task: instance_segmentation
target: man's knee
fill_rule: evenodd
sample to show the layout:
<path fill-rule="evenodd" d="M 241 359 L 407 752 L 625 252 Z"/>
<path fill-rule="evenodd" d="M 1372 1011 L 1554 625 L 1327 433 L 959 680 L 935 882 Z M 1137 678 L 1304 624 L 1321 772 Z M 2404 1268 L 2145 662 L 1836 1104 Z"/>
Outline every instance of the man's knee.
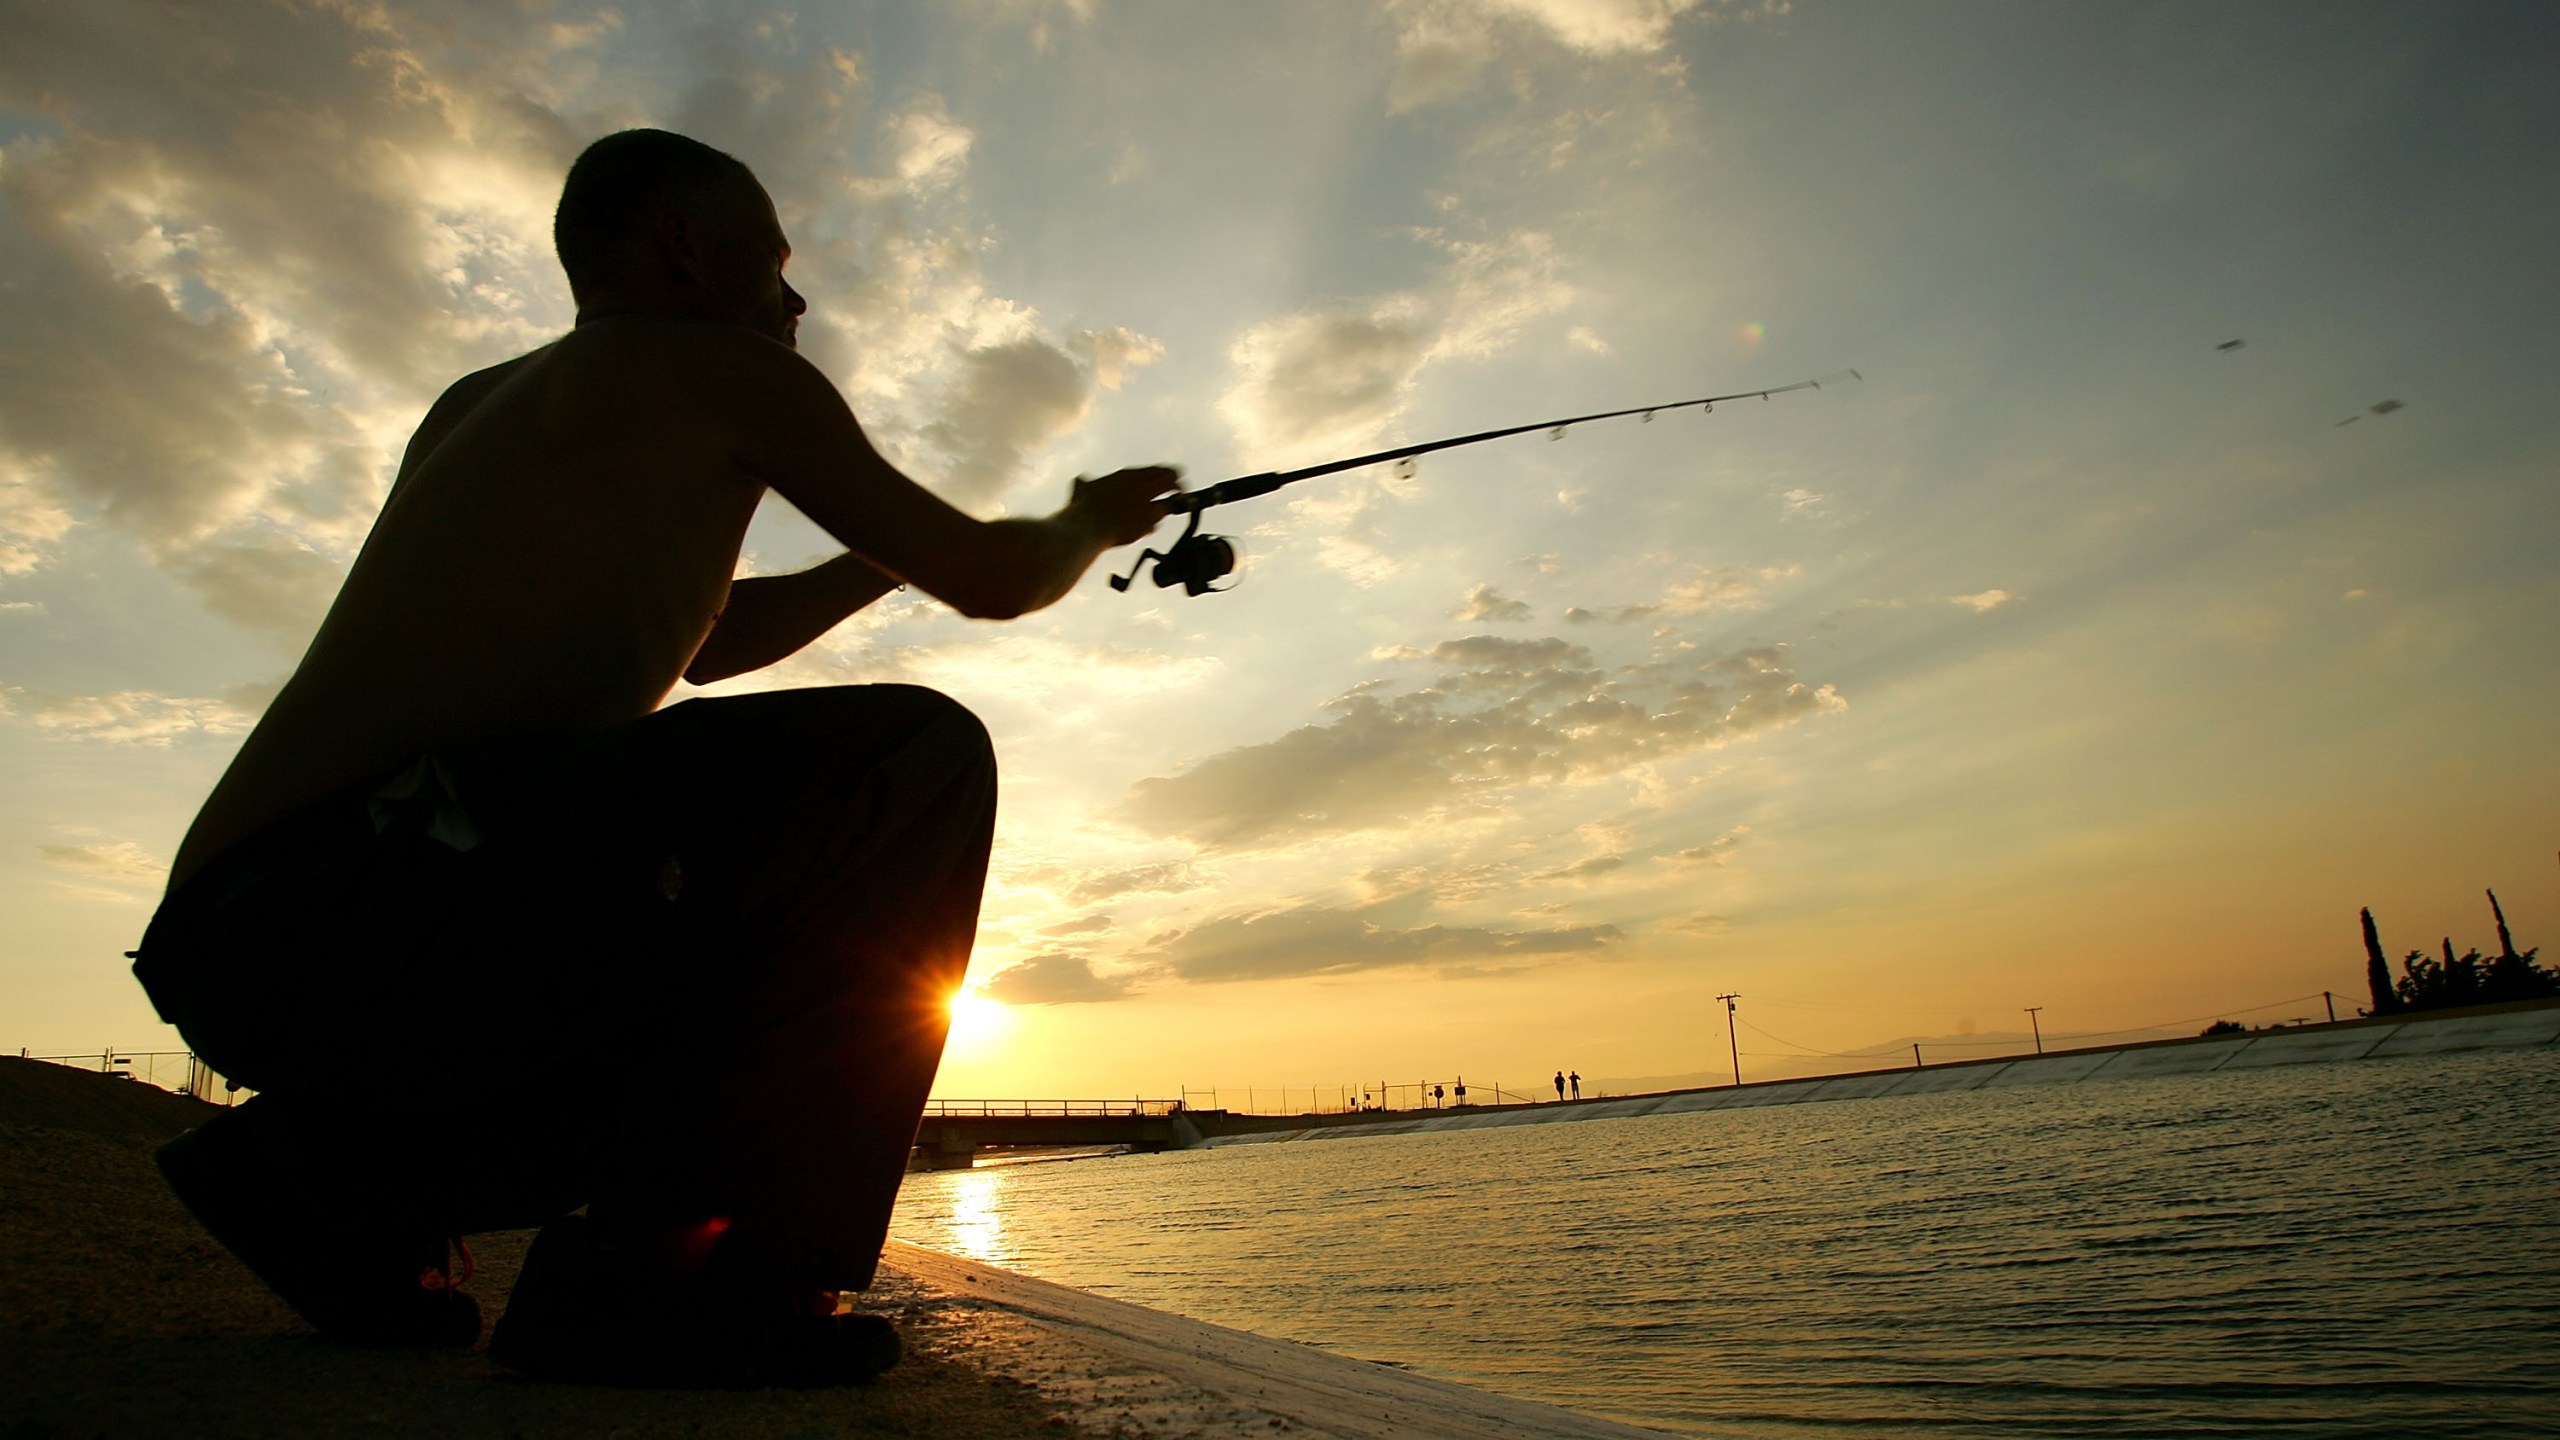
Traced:
<path fill-rule="evenodd" d="M 868 684 L 786 690 L 687 704 L 705 707 L 700 718 L 769 756 L 849 758 L 865 754 L 882 755 L 899 748 L 930 750 L 946 757 L 943 767 L 965 772 L 993 770 L 993 748 L 982 721 L 960 703 L 938 691 L 909 684 Z"/>
<path fill-rule="evenodd" d="M 959 702 L 942 692 L 920 686 L 901 684 L 882 684 L 862 688 L 878 693 L 882 701 L 914 715 L 920 731 L 932 731 L 958 751 L 979 757 L 991 769 L 994 757 L 992 741 L 981 719 Z"/>

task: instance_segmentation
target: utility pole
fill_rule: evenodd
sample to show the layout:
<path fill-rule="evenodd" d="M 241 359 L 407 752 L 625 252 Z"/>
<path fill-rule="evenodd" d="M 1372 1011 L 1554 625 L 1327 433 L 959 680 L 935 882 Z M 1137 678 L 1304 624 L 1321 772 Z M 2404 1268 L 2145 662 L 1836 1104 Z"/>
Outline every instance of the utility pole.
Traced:
<path fill-rule="evenodd" d="M 2032 1029 L 2034 1033 L 2036 1054 L 2043 1054 L 2041 1043 L 2040 1026 L 2038 1019 L 2038 1013 L 2042 1007 L 2026 1007 L 2026 1012 L 2030 1017 Z"/>
<path fill-rule="evenodd" d="M 2322 994 L 2328 1013 L 2328 1021 L 2332 1024 L 2337 1023 L 2334 1009 L 2334 998 L 2331 992 L 2324 990 Z"/>
<path fill-rule="evenodd" d="M 1735 1001 L 1739 998 L 1738 993 L 1727 993 L 1715 997 L 1726 1004 L 1728 1015 L 1728 1026 L 1729 1046 L 1732 1056 L 1734 1079 L 1734 1085 L 1738 1088 L 1741 1082 L 1739 1072 L 1738 1049 L 1738 1041 L 1735 1036 Z"/>

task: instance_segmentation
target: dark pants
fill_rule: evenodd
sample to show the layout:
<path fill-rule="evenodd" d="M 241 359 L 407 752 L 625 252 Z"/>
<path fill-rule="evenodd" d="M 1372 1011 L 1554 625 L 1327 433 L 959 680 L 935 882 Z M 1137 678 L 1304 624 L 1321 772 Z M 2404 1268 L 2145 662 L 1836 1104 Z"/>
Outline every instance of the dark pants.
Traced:
<path fill-rule="evenodd" d="M 874 685 L 695 700 L 573 741 L 451 750 L 397 784 L 298 814 L 214 860 L 162 905 L 134 967 L 160 1011 L 214 1069 L 250 1088 L 283 1168 L 360 1212 L 448 1235 L 537 1224 L 585 1203 L 604 1234 L 633 1239 L 710 1220 L 727 1221 L 728 1244 L 817 1286 L 867 1285 L 970 953 L 992 831 L 996 776 L 984 728 L 947 697 L 914 687 Z"/>

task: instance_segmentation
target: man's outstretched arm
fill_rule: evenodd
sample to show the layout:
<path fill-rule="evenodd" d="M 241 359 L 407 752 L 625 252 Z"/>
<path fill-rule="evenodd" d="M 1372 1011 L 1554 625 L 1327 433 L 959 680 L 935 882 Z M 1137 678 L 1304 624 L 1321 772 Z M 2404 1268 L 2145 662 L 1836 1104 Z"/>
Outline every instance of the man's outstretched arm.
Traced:
<path fill-rule="evenodd" d="M 725 608 L 684 673 L 686 681 L 699 686 L 767 666 L 789 656 L 898 585 L 898 580 L 849 552 L 810 569 L 790 574 L 744 578 L 733 582 Z"/>
<path fill-rule="evenodd" d="M 1063 597 L 1102 553 L 1147 535 L 1166 515 L 1161 497 L 1178 490 L 1178 472 L 1164 466 L 1133 469 L 1074 483 L 1067 506 L 1046 517 L 978 521 L 913 482 L 876 453 L 832 382 L 793 351 L 741 329 L 696 343 L 688 356 L 727 424 L 735 462 L 881 572 L 915 586 L 972 618 L 1005 619 L 1039 610 Z"/>

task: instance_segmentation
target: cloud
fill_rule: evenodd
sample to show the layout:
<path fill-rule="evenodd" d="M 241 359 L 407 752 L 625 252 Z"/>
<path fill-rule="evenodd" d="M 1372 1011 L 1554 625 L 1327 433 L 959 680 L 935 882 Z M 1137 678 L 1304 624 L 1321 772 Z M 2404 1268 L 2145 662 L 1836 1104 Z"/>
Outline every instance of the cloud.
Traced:
<path fill-rule="evenodd" d="M 1674 22 L 1697 7 L 1700 0 L 1396 0 L 1387 9 L 1396 27 L 1397 66 L 1387 92 L 1391 114 L 1457 99 L 1473 92 L 1513 40 L 1530 43 L 1507 48 L 1524 51 L 1552 45 L 1583 59 L 1656 54 L 1667 47 Z M 1785 0 L 1733 0 L 1712 8 L 1721 17 L 1785 11 Z"/>
<path fill-rule="evenodd" d="M 1437 925 L 1398 930 L 1375 923 L 1358 911 L 1318 906 L 1302 906 L 1281 911 L 1230 915 L 1154 938 L 1144 956 L 1185 981 L 1210 983 L 1329 974 L 1408 966 L 1485 968 L 1481 962 L 1497 961 L 1496 970 L 1526 969 L 1564 955 L 1589 955 L 1607 950 L 1625 938 L 1616 926 L 1606 924 L 1520 932 Z"/>
<path fill-rule="evenodd" d="M 938 464 L 965 501 L 1000 494 L 1037 450 L 1085 421 L 1094 397 L 1161 353 L 1154 341 L 1121 328 L 1053 334 L 1031 310 L 989 293 L 977 261 L 991 234 L 967 203 L 974 135 L 929 91 L 877 106 L 860 55 L 803 42 L 789 17 L 721 30 L 647 11 L 593 10 L 570 19 L 511 3 L 158 6 L 143 0 L 101 0 L 76 6 L 0 11 L 0 108 L 35 122 L 0 149 L 0 576 L 39 569 L 76 525 L 113 526 L 216 613 L 256 629 L 307 629 L 330 578 L 362 541 L 407 431 L 441 384 L 556 335 L 572 316 L 547 233 L 562 174 L 583 142 L 628 124 L 666 124 L 734 152 L 758 168 L 799 245 L 793 273 L 813 299 L 803 350 L 848 388 L 876 441 L 931 479 Z"/>
<path fill-rule="evenodd" d="M 1495 53 L 1495 39 L 1482 9 L 1471 5 L 1408 3 L 1394 7 L 1397 15 L 1397 66 L 1388 91 L 1389 112 L 1399 114 L 1459 97 L 1474 90 Z"/>
<path fill-rule="evenodd" d="M 953 502 L 969 506 L 996 497 L 1024 477 L 1025 462 L 1038 450 L 1077 430 L 1090 413 L 1095 387 L 1117 390 L 1132 371 L 1153 362 L 1164 353 L 1161 342 L 1125 328 L 1077 333 L 1060 346 L 1033 335 L 961 350 L 955 376 L 949 381 L 920 437 L 946 460 L 941 489 Z"/>
<path fill-rule="evenodd" d="M 291 635 L 311 635 L 339 588 L 344 572 L 339 562 L 282 533 L 265 533 L 201 545 L 176 553 L 166 564 L 172 574 L 201 597 L 210 611 L 245 627 Z"/>
<path fill-rule="evenodd" d="M 1697 912 L 1660 922 L 1656 928 L 1668 931 L 1691 934 L 1715 934 L 1730 928 L 1731 918 L 1718 913 Z"/>
<path fill-rule="evenodd" d="M 70 531 L 73 517 L 25 470 L 23 459 L 12 466 L 6 458 L 0 458 L 0 576 L 25 576 L 38 568 L 52 544 Z M 0 281 L 0 293 L 5 293 L 6 281 Z"/>
<path fill-rule="evenodd" d="M 1848 706 L 1832 686 L 1807 684 L 1796 675 L 1787 647 L 1769 645 L 1709 656 L 1656 639 L 1656 658 L 1639 665 L 1604 670 L 1591 650 L 1565 640 L 1470 636 L 1391 656 L 1433 661 L 1443 668 L 1426 685 L 1402 692 L 1371 682 L 1328 703 L 1329 717 L 1266 741 L 1221 752 L 1176 775 L 1141 780 L 1131 790 L 1125 815 L 1142 829 L 1211 846 L 1238 846 L 1425 823 L 1432 819 L 1501 811 L 1518 788 L 1618 774 L 1638 764 L 1737 741 Z"/>
<path fill-rule="evenodd" d="M 1995 588 L 1969 595 L 1956 595 L 1947 597 L 1949 603 L 1970 608 L 1977 613 L 1986 613 L 2014 600 L 2016 596 L 2004 589 Z"/>
<path fill-rule="evenodd" d="M 50 122 L 0 151 L 0 485 L 0 570 L 24 574 L 73 523 L 101 521 L 132 537 L 175 578 L 207 588 L 211 607 L 265 624 L 311 607 L 276 591 L 252 597 L 222 546 L 256 545 L 274 527 L 321 555 L 349 552 L 391 465 L 389 430 L 444 378 L 534 340 L 565 314 L 565 291 L 547 265 L 547 210 L 570 144 L 560 118 L 524 92 L 575 37 L 478 13 L 468 23 L 516 30 L 434 58 L 386 7 L 255 4 L 182 10 L 104 0 L 0 17 L 0 107 Z"/>
<path fill-rule="evenodd" d="M 154 886 L 165 882 L 169 864 L 129 840 L 94 844 L 38 846 L 44 863 L 87 879 L 137 887 Z"/>
<path fill-rule="evenodd" d="M 1084 419 L 1090 407 L 1090 380 L 1063 349 L 1036 337 L 963 351 L 957 376 L 943 396 L 935 419 L 923 427 L 922 437 L 946 458 L 942 489 L 956 504 L 973 505 L 997 496 L 1016 479 L 1028 454 L 1073 431 Z"/>
<path fill-rule="evenodd" d="M 1098 975 L 1085 958 L 1055 952 L 1026 960 L 996 973 L 978 989 L 989 998 L 1011 1005 L 1045 1005 L 1100 1002 L 1125 998 L 1131 991 L 1128 977 Z"/>
<path fill-rule="evenodd" d="M 1505 597 L 1494 585 L 1479 585 L 1472 589 L 1459 609 L 1451 613 L 1453 618 L 1464 622 L 1528 620 L 1534 613 L 1527 603 Z"/>
<path fill-rule="evenodd" d="M 1769 591 L 1801 575 L 1801 566 L 1768 567 L 1713 566 L 1693 568 L 1689 574 L 1671 582 L 1657 602 L 1596 609 L 1570 606 L 1562 618 L 1572 625 L 1621 624 L 1674 616 L 1761 608 Z"/>
<path fill-rule="evenodd" d="M 1414 376 L 1431 353 L 1435 337 L 1430 309 L 1418 295 L 1394 295 L 1326 311 L 1286 315 L 1251 327 L 1232 346 L 1229 359 L 1239 377 L 1219 404 L 1247 456 L 1272 456 L 1272 463 L 1334 451 L 1368 448 L 1403 411 Z"/>
<path fill-rule="evenodd" d="M 1570 607 L 1563 613 L 1563 619 L 1570 624 L 1624 623 L 1652 618 L 1662 613 L 1662 607 L 1655 605 L 1632 605 L 1598 610 L 1581 607 Z"/>
<path fill-rule="evenodd" d="M 1093 17 L 1095 0 L 1009 0 L 1008 18 L 1027 25 L 1026 37 L 1035 53 L 1049 54 L 1057 43 L 1061 31 L 1072 26 L 1089 23 Z"/>
<path fill-rule="evenodd" d="M 1673 20 L 1694 7 L 1698 0 L 1479 0 L 1488 8 L 1534 20 L 1567 47 L 1594 54 L 1658 50 L 1666 43 Z"/>
<path fill-rule="evenodd" d="M 1541 873 L 1534 878 L 1544 881 L 1559 880 L 1580 884 L 1624 868 L 1628 859 L 1622 852 L 1591 856 Z"/>
<path fill-rule="evenodd" d="M 1042 928 L 1038 933 L 1044 936 L 1053 938 L 1077 935 L 1103 933 L 1116 929 L 1116 923 L 1112 915 L 1099 913 Z"/>
<path fill-rule="evenodd" d="M 1768 567 L 1715 566 L 1698 568 L 1667 586 L 1661 604 L 1662 611 L 1679 616 L 1713 611 L 1757 608 L 1766 592 L 1801 574 L 1800 566 Z"/>
<path fill-rule="evenodd" d="M 256 720 L 256 711 L 247 695 L 238 693 L 223 697 L 176 697 L 138 691 L 124 691 L 92 696 L 30 696 L 19 690 L 0 691 L 0 710 L 22 720 L 49 737 L 72 740 L 166 746 L 179 736 L 190 734 L 227 735 L 244 733 Z"/>
<path fill-rule="evenodd" d="M 257 328 L 237 315 L 187 316 L 162 288 L 113 271 L 69 213 L 93 201 L 81 182 L 102 183 L 79 171 L 69 142 L 20 142 L 0 156 L 0 276 L 0 361 L 7 363 L 9 383 L 0 387 L 0 526 L 7 530 L 10 573 L 32 570 L 47 544 L 68 531 L 75 505 L 159 547 L 178 546 L 244 518 L 315 424 L 279 396 L 262 369 Z"/>
<path fill-rule="evenodd" d="M 1132 893 L 1175 893 L 1200 888 L 1206 883 L 1197 878 L 1187 862 L 1166 862 L 1113 871 L 1087 873 L 1073 884 L 1066 897 L 1071 904 L 1086 905 Z"/>
<path fill-rule="evenodd" d="M 1124 327 L 1116 327 L 1107 331 L 1081 331 L 1070 341 L 1070 346 L 1091 368 L 1095 381 L 1106 389 L 1118 390 L 1131 371 L 1160 360 L 1165 352 L 1162 342 Z"/>
<path fill-rule="evenodd" d="M 1515 860 L 1506 859 L 1450 864 L 1445 853 L 1434 853 L 1431 862 L 1371 870 L 1356 878 L 1351 890 L 1368 906 L 1383 906 L 1399 900 L 1422 900 L 1434 906 L 1469 906 L 1492 900 L 1509 900 L 1526 882 L 1549 877 L 1533 874 Z M 1528 906 L 1519 913 L 1539 913 L 1544 906 Z"/>
<path fill-rule="evenodd" d="M 1277 317 L 1248 328 L 1229 350 L 1234 379 L 1219 405 L 1247 456 L 1272 465 L 1375 447 L 1400 421 L 1424 367 L 1447 358 L 1485 358 L 1510 346 L 1527 324 L 1566 307 L 1574 293 L 1563 277 L 1564 263 L 1548 235 L 1520 229 L 1491 240 L 1468 240 L 1433 228 L 1409 232 L 1443 257 L 1427 288 L 1340 302 L 1332 306 Z"/>
<path fill-rule="evenodd" d="M 1661 862 L 1680 868 L 1699 866 L 1721 867 L 1726 865 L 1749 831 L 1748 826 L 1737 826 L 1708 843 L 1683 849 L 1657 858 Z"/>
<path fill-rule="evenodd" d="M 965 169 L 967 158 L 974 142 L 974 132 L 950 119 L 939 96 L 932 96 L 895 119 L 890 127 L 896 149 L 894 165 L 897 176 L 910 187 L 922 189 L 940 188 L 956 182 Z"/>

